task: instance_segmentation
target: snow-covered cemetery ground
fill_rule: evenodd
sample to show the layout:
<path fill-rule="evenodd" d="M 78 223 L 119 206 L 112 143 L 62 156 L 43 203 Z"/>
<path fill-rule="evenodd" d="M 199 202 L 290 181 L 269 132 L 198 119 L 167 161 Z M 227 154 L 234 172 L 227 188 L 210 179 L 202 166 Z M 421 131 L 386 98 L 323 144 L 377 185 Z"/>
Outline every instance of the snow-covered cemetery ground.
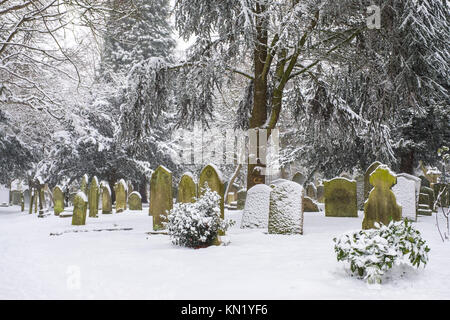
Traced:
<path fill-rule="evenodd" d="M 85 226 L 71 226 L 71 219 L 49 215 L 41 219 L 20 211 L 20 206 L 0 208 L 0 299 L 351 299 L 450 299 L 450 245 L 441 241 L 436 229 L 434 216 L 420 216 L 415 224 L 430 247 L 429 262 L 425 268 L 416 269 L 411 267 L 393 269 L 385 278 L 382 285 L 369 285 L 365 282 L 350 276 L 341 262 L 336 262 L 332 238 L 347 231 L 360 229 L 363 212 L 359 212 L 358 218 L 325 217 L 323 212 L 306 212 L 304 219 L 304 235 L 280 235 L 268 234 L 260 229 L 239 229 L 242 210 L 226 210 L 226 217 L 235 220 L 236 224 L 227 233 L 228 245 L 196 249 L 174 246 L 167 235 L 148 234 L 152 231 L 152 219 L 148 215 L 148 207 L 139 212 L 135 211 L 89 218 Z"/>

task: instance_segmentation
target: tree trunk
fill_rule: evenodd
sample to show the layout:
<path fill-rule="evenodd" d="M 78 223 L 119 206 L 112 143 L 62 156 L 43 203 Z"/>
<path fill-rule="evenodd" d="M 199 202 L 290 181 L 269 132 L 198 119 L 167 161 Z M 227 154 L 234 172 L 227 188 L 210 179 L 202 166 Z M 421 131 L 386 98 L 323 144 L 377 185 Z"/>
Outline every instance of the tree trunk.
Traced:
<path fill-rule="evenodd" d="M 404 153 L 401 155 L 400 164 L 400 171 L 405 173 L 412 174 L 413 174 L 414 169 L 413 165 L 414 159 L 414 152 L 415 151 L 411 150 L 408 152 Z"/>

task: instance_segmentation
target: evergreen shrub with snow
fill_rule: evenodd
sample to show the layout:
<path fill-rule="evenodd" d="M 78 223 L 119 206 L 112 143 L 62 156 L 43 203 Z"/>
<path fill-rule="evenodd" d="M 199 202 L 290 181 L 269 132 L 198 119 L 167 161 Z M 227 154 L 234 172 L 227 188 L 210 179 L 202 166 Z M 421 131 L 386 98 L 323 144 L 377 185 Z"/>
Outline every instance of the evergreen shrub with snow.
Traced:
<path fill-rule="evenodd" d="M 172 209 L 168 212 L 167 222 L 164 222 L 170 236 L 173 244 L 193 248 L 207 247 L 213 244 L 217 238 L 219 231 L 225 232 L 233 223 L 233 221 L 224 221 L 220 215 L 220 195 L 206 186 L 202 195 L 192 203 L 176 203 Z"/>
<path fill-rule="evenodd" d="M 337 261 L 345 261 L 349 263 L 351 272 L 359 277 L 367 280 L 369 284 L 381 283 L 381 277 L 390 269 L 395 265 L 405 264 L 409 264 L 418 268 L 423 263 L 424 267 L 428 261 L 428 253 L 430 250 L 426 243 L 422 238 L 420 232 L 413 227 L 412 224 L 406 220 L 396 222 L 392 220 L 388 226 L 375 223 L 375 229 L 363 230 L 345 233 L 338 238 L 332 239 L 335 243 L 334 249 L 337 254 Z"/>

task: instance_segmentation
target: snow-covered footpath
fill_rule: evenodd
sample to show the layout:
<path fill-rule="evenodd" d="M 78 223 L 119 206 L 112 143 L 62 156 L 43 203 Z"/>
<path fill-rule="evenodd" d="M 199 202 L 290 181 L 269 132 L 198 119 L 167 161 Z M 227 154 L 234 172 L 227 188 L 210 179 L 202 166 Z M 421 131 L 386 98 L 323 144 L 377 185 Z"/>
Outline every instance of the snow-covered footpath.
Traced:
<path fill-rule="evenodd" d="M 0 299 L 450 299 L 450 242 L 442 243 L 435 226 L 435 217 L 420 217 L 416 225 L 431 249 L 429 263 L 426 268 L 394 270 L 381 287 L 368 286 L 364 281 L 349 276 L 342 263 L 337 262 L 333 247 L 333 237 L 347 231 L 360 229 L 363 213 L 359 211 L 359 218 L 326 218 L 323 213 L 305 213 L 304 235 L 288 236 L 266 234 L 261 230 L 240 230 L 241 211 L 227 211 L 227 217 L 237 221 L 236 225 L 227 233 L 231 242 L 228 246 L 212 247 L 196 250 L 177 247 L 172 245 L 168 236 L 147 234 L 151 229 L 151 218 L 146 213 L 148 209 L 139 212 L 102 215 L 98 218 L 87 218 L 87 226 L 71 227 L 71 218 L 48 217 L 41 219 L 21 212 L 19 207 L 0 208 Z M 89 232 L 72 232 L 77 230 Z"/>

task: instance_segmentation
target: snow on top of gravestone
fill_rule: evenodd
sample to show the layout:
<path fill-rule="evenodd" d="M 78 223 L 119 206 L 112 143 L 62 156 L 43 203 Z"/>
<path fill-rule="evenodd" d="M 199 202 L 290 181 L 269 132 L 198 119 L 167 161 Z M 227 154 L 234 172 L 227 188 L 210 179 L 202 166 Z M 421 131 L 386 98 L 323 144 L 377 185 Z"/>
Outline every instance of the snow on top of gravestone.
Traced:
<path fill-rule="evenodd" d="M 340 179 L 345 180 L 349 182 L 355 182 L 357 181 L 353 179 L 349 179 L 344 177 L 338 176 L 340 177 L 336 177 L 328 180 L 322 180 L 325 182 L 330 182 L 331 180 Z"/>
<path fill-rule="evenodd" d="M 187 171 L 188 172 L 184 172 L 181 177 L 185 176 L 189 176 L 194 182 L 195 180 L 194 176 L 191 172 Z"/>
<path fill-rule="evenodd" d="M 84 174 L 82 178 L 83 179 L 86 181 L 89 181 L 89 178 L 88 174 Z"/>
<path fill-rule="evenodd" d="M 125 191 L 128 191 L 128 187 L 124 179 L 120 179 L 119 182 L 119 184 L 122 184 L 124 188 Z"/>
<path fill-rule="evenodd" d="M 269 184 L 273 185 L 277 185 L 284 182 L 289 181 L 291 180 L 288 180 L 280 178 L 275 180 L 274 180 Z"/>
<path fill-rule="evenodd" d="M 270 193 L 272 189 L 268 186 L 264 184 L 257 184 L 248 190 L 241 222 L 241 228 L 267 228 L 268 222 L 269 211 L 270 201 Z"/>
<path fill-rule="evenodd" d="M 211 166 L 216 172 L 219 179 L 222 184 L 224 183 L 224 179 L 223 178 L 222 173 L 218 168 L 217 166 L 211 163 L 210 163 L 206 166 Z"/>
<path fill-rule="evenodd" d="M 88 198 L 84 192 L 80 191 L 75 195 L 78 196 L 85 202 L 88 202 Z"/>
<path fill-rule="evenodd" d="M 136 191 L 134 191 L 131 193 L 130 194 L 128 198 L 132 195 L 137 195 L 141 200 L 142 198 L 142 197 L 140 193 Z"/>
<path fill-rule="evenodd" d="M 380 168 L 387 170 L 389 174 L 395 177 L 397 177 L 397 174 L 390 169 L 387 165 L 382 164 L 378 166 L 377 169 L 376 169 L 369 175 L 371 176 Z"/>
<path fill-rule="evenodd" d="M 399 173 L 398 172 L 397 177 L 404 177 L 408 179 L 413 180 L 417 182 L 421 182 L 421 179 L 420 178 L 410 174 L 406 173 Z"/>
<path fill-rule="evenodd" d="M 92 181 L 95 181 L 95 183 L 98 187 L 99 184 L 98 179 L 96 176 L 94 176 L 91 182 L 92 184 Z"/>
<path fill-rule="evenodd" d="M 103 180 L 101 183 L 101 187 L 106 189 L 110 196 L 112 194 L 111 191 L 110 187 L 107 181 Z"/>
<path fill-rule="evenodd" d="M 173 172 L 166 167 L 162 165 L 159 165 L 158 168 L 160 167 L 169 173 L 171 173 Z"/>
<path fill-rule="evenodd" d="M 401 206 L 402 210 L 402 218 L 408 218 L 409 220 L 416 221 L 416 184 L 414 181 L 403 176 L 397 176 L 397 184 L 392 187 L 392 190 L 396 198 L 397 204 Z"/>

